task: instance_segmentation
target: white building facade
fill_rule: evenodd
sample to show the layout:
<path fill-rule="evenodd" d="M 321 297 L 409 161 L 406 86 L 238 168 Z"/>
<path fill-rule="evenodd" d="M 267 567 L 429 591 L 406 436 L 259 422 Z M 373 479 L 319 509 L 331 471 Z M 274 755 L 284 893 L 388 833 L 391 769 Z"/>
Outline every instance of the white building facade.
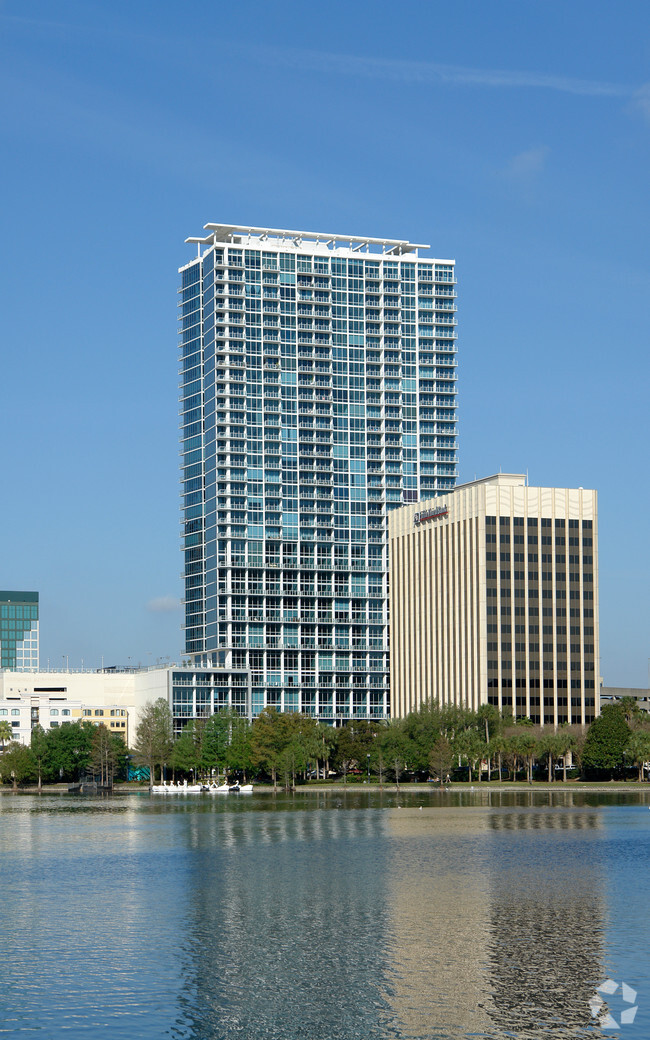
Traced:
<path fill-rule="evenodd" d="M 128 747 L 134 742 L 141 711 L 146 704 L 163 697 L 170 705 L 175 733 L 179 734 L 190 719 L 204 719 L 224 708 L 232 708 L 242 715 L 251 717 L 250 677 L 245 671 L 231 672 L 221 668 L 206 670 L 181 665 L 159 668 L 88 671 L 34 671 L 30 672 L 0 671 L 0 721 L 8 721 L 14 739 L 29 745 L 32 729 L 38 725 L 46 730 L 82 720 L 97 725 L 101 724 L 122 737 Z"/>

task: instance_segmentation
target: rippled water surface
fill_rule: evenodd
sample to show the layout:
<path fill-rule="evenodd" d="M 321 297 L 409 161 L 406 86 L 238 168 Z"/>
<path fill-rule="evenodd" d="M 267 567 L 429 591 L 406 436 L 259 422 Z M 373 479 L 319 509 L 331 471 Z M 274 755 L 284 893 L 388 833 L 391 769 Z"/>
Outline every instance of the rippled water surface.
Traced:
<path fill-rule="evenodd" d="M 97 800 L 58 795 L 0 795 L 0 1036 L 114 1040 L 165 1037 L 192 1040 L 428 1040 L 432 1038 L 650 1037 L 650 918 L 646 893 L 650 847 L 650 816 L 646 795 L 503 794 L 485 791 L 472 793 L 263 795 L 161 799 L 144 792 Z M 637 990 L 635 1021 L 605 1029 L 588 1007 L 596 986 L 609 977 Z M 629 1008 L 619 989 L 606 1000 L 616 1023 Z"/>

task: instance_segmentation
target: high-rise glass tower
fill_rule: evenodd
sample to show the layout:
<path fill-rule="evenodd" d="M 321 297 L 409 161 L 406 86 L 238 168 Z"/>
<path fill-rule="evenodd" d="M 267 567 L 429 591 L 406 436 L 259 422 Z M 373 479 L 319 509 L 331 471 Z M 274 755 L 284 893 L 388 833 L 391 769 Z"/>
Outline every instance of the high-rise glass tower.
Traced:
<path fill-rule="evenodd" d="M 197 257 L 180 269 L 181 406 L 185 604 L 185 652 L 198 665 L 223 664 L 251 670 L 253 715 L 269 704 L 286 711 L 299 710 L 333 722 L 388 716 L 388 510 L 451 490 L 456 481 L 456 294 L 453 262 L 420 256 L 425 247 L 402 241 L 208 224 L 204 236 L 186 240 L 197 245 Z"/>
<path fill-rule="evenodd" d="M 13 591 L 0 591 L 0 668 L 18 671 L 33 671 L 39 668 L 39 592 Z"/>

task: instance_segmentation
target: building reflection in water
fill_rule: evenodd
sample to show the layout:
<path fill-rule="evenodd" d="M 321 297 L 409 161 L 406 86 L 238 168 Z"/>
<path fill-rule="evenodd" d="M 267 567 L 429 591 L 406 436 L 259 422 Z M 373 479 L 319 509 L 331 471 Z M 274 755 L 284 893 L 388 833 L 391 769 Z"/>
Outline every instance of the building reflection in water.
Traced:
<path fill-rule="evenodd" d="M 422 1038 L 475 1036 L 528 1038 L 600 1036 L 599 1028 L 593 1026 L 587 1001 L 603 978 L 604 888 L 598 845 L 599 814 L 595 811 L 533 808 L 522 809 L 456 808 L 395 809 L 386 814 L 394 849 L 389 861 L 387 908 L 392 975 L 386 994 L 395 1013 L 401 1036 Z"/>
<path fill-rule="evenodd" d="M 605 976 L 604 961 L 605 897 L 599 848 L 600 814 L 590 810 L 571 811 L 536 810 L 525 812 L 497 813 L 489 818 L 495 841 L 496 860 L 491 879 L 489 962 L 492 996 L 489 1006 L 490 1018 L 498 1028 L 521 1037 L 548 1035 L 560 1030 L 567 1036 L 580 1036 L 591 1022 L 588 1001 Z"/>
<path fill-rule="evenodd" d="M 187 881 L 191 892 L 186 935 L 182 937 L 185 986 L 175 1036 L 200 1039 L 233 1037 L 314 1040 L 329 1038 L 379 1040 L 397 1035 L 389 1023 L 390 1009 L 382 994 L 383 968 L 386 958 L 382 937 L 386 898 L 384 885 L 386 848 L 381 812 L 338 812 L 332 810 L 192 813 L 187 815 L 187 844 L 195 849 Z"/>
<path fill-rule="evenodd" d="M 394 1010 L 402 1035 L 410 1037 L 455 1036 L 484 1033 L 490 1023 L 486 1010 L 489 982 L 485 972 L 486 954 L 490 936 L 489 905 L 489 876 L 485 868 L 485 847 L 489 838 L 487 813 L 470 809 L 391 809 L 385 814 L 393 852 L 390 858 L 386 910 L 391 969 L 387 995 Z"/>

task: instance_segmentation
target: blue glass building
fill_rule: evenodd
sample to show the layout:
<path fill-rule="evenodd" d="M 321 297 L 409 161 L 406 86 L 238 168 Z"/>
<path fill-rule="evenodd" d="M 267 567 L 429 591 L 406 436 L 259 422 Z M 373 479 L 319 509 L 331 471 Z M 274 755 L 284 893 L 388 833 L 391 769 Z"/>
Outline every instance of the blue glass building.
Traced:
<path fill-rule="evenodd" d="M 456 482 L 456 294 L 453 262 L 421 256 L 426 247 L 398 241 L 208 224 L 204 236 L 186 240 L 197 245 L 197 257 L 180 269 L 182 515 L 185 589 L 185 653 L 201 668 L 218 664 L 250 670 L 253 715 L 269 704 L 287 711 L 299 710 L 337 724 L 352 718 L 386 717 L 390 712 L 388 681 L 388 511 L 402 504 L 449 491 Z"/>
<path fill-rule="evenodd" d="M 33 671 L 39 668 L 39 592 L 13 591 L 0 591 L 0 668 L 16 671 Z"/>

